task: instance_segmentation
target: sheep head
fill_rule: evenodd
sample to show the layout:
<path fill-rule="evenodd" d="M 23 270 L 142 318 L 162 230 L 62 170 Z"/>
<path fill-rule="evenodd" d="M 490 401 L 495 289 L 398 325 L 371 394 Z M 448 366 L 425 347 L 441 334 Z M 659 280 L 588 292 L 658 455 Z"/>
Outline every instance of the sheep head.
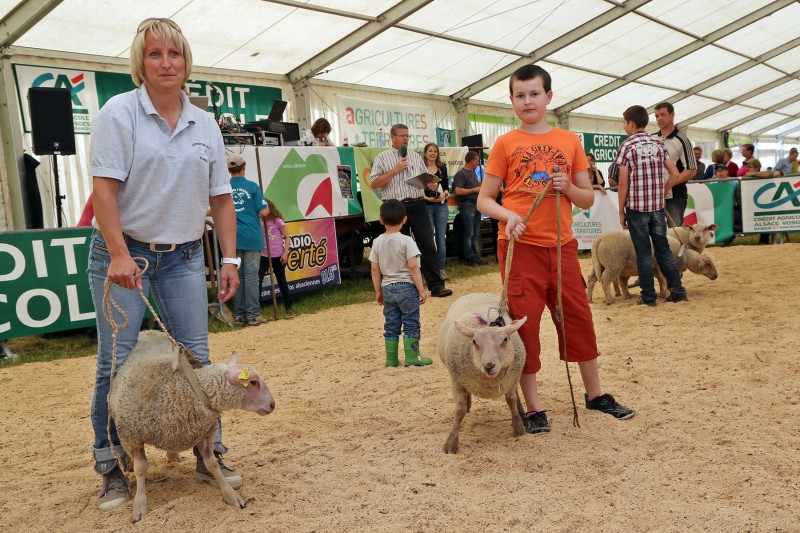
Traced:
<path fill-rule="evenodd" d="M 502 370 L 510 365 L 514 358 L 514 347 L 509 337 L 518 330 L 528 318 L 524 317 L 505 326 L 488 326 L 473 328 L 457 321 L 454 322 L 455 328 L 472 341 L 472 349 L 473 363 L 486 377 L 496 377 Z"/>
<path fill-rule="evenodd" d="M 714 239 L 715 233 L 718 227 L 718 224 L 701 224 L 688 225 L 684 225 L 683 228 L 687 230 L 689 234 L 689 240 L 688 244 L 701 250 L 710 242 Z"/>
<path fill-rule="evenodd" d="M 260 415 L 266 415 L 273 411 L 275 404 L 274 400 L 268 387 L 264 381 L 253 367 L 239 364 L 237 352 L 233 352 L 231 357 L 227 365 L 226 380 L 230 385 L 243 391 L 243 395 L 240 408 L 246 410 L 258 413 Z"/>
<path fill-rule="evenodd" d="M 688 262 L 688 268 L 693 272 L 704 276 L 712 280 L 717 279 L 718 275 L 716 268 L 711 257 L 705 254 L 699 254 L 697 260 L 692 260 Z"/>

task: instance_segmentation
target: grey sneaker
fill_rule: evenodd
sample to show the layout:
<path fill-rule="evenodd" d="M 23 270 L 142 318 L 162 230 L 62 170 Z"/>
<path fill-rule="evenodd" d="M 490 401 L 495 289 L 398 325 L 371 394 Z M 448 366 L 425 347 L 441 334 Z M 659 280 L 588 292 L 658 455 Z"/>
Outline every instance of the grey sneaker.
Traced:
<path fill-rule="evenodd" d="M 235 325 L 244 325 L 246 322 L 244 318 L 240 316 L 236 316 L 234 322 Z"/>
<path fill-rule="evenodd" d="M 105 512 L 112 512 L 130 499 L 130 489 L 128 479 L 119 467 L 115 467 L 109 472 L 103 476 L 103 485 L 98 500 L 98 506 L 100 511 Z"/>
<path fill-rule="evenodd" d="M 237 489 L 241 487 L 243 483 L 242 477 L 233 469 L 225 464 L 222 460 L 222 456 L 215 453 L 215 456 L 220 467 L 223 475 L 233 489 Z M 212 474 L 207 469 L 201 457 L 197 457 L 196 469 L 193 475 L 195 479 L 208 483 L 216 487 L 217 483 Z"/>
<path fill-rule="evenodd" d="M 262 324 L 266 322 L 266 321 L 263 317 L 259 316 L 251 318 L 250 317 L 246 323 L 250 326 L 257 326 Z"/>

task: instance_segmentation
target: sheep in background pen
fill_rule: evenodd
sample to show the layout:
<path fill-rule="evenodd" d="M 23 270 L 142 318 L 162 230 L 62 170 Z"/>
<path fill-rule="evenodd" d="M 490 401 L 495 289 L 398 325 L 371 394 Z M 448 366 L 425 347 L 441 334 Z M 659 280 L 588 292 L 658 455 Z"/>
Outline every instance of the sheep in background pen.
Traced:
<path fill-rule="evenodd" d="M 514 435 L 518 437 L 525 433 L 522 418 L 525 414 L 518 393 L 517 385 L 525 362 L 525 348 L 517 331 L 528 317 L 512 322 L 507 312 L 502 315 L 506 325 L 500 326 L 491 324 L 500 314 L 499 297 L 486 293 L 473 293 L 461 297 L 452 304 L 442 324 L 438 338 L 438 352 L 450 376 L 453 396 L 456 403 L 455 418 L 451 432 L 444 446 L 444 453 L 457 453 L 459 430 L 464 417 L 471 407 L 471 395 L 488 398 L 504 397 L 511 412 Z"/>
<path fill-rule="evenodd" d="M 714 238 L 718 225 L 716 224 L 701 224 L 697 223 L 692 225 L 684 225 L 681 227 L 669 228 L 666 236 L 678 239 L 681 243 L 685 244 L 688 248 L 700 254 L 704 252 L 705 248 Z"/>
<path fill-rule="evenodd" d="M 638 274 L 635 251 L 628 231 L 610 231 L 602 234 L 592 245 L 592 258 L 593 268 L 587 282 L 587 296 L 589 303 L 593 303 L 593 292 L 595 284 L 599 279 L 603 288 L 606 303 L 610 305 L 614 300 L 611 294 L 610 285 L 613 281 L 619 280 L 623 298 L 630 298 L 627 286 L 629 277 Z M 690 248 L 686 248 L 681 256 L 678 255 L 681 245 L 679 241 L 669 234 L 668 239 L 672 253 L 675 258 L 679 272 L 684 272 L 687 268 L 692 272 L 703 275 L 713 280 L 717 278 L 717 271 L 710 257 L 704 254 L 699 254 Z M 665 297 L 667 292 L 666 281 L 658 268 L 657 262 L 653 259 L 654 273 L 658 280 L 660 297 Z"/>
<path fill-rule="evenodd" d="M 144 445 L 149 444 L 167 451 L 170 458 L 177 458 L 177 452 L 197 446 L 206 467 L 221 488 L 226 504 L 242 509 L 246 504 L 224 477 L 213 453 L 213 439 L 221 412 L 233 409 L 245 409 L 265 416 L 274 410 L 274 401 L 267 385 L 253 368 L 238 364 L 238 355 L 234 352 L 228 363 L 219 363 L 194 370 L 201 387 L 210 401 L 210 409 L 197 397 L 188 380 L 181 371 L 173 371 L 173 349 L 167 336 L 163 332 L 148 331 L 140 333 L 137 345 L 127 358 L 114 379 L 109 400 L 110 412 L 114 419 L 122 447 L 132 456 L 137 489 L 133 505 L 133 522 L 141 520 L 147 512 L 147 501 L 145 483 L 147 464 Z"/>
<path fill-rule="evenodd" d="M 705 247 L 715 238 L 715 233 L 718 228 L 718 224 L 703 224 L 697 223 L 691 225 L 685 224 L 681 227 L 669 228 L 667 236 L 677 239 L 687 247 L 699 254 L 703 254 Z M 621 292 L 619 280 L 615 279 L 613 282 L 615 296 L 621 296 Z M 662 297 L 666 286 L 660 285 L 660 292 Z M 589 298 L 589 303 L 593 301 L 590 293 Z M 658 266 L 654 262 L 654 269 L 657 270 Z M 685 271 L 685 266 L 681 272 Z"/>

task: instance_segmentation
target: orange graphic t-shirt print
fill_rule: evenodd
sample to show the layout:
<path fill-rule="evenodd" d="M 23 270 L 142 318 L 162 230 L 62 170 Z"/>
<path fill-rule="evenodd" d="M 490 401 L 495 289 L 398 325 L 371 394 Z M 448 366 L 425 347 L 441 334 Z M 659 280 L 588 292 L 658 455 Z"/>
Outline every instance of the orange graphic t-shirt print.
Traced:
<path fill-rule="evenodd" d="M 504 179 L 503 206 L 515 212 L 521 217 L 525 217 L 532 203 L 548 183 L 553 167 L 557 166 L 565 172 L 571 181 L 574 174 L 588 169 L 589 165 L 578 137 L 569 131 L 554 128 L 546 134 L 531 134 L 516 130 L 499 137 L 491 152 L 486 172 Z M 555 194 L 548 193 L 534 212 L 520 241 L 526 243 L 540 246 L 553 247 L 557 245 L 556 205 Z M 571 203 L 565 195 L 561 195 L 561 242 L 566 243 L 573 239 L 572 226 Z M 505 239 L 505 223 L 501 222 L 499 228 L 500 238 Z"/>
<path fill-rule="evenodd" d="M 538 194 L 541 190 L 545 188 L 549 180 L 549 175 L 554 167 L 562 168 L 566 174 L 570 175 L 570 167 L 566 157 L 560 149 L 549 145 L 540 144 L 517 148 L 515 152 L 519 155 L 519 168 L 515 169 L 515 174 L 522 179 L 524 185 Z"/>

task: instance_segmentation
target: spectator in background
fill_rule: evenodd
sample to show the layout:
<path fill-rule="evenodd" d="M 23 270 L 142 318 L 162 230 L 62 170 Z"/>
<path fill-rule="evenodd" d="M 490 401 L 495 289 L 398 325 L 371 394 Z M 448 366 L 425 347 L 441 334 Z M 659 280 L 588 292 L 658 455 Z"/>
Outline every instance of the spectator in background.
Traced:
<path fill-rule="evenodd" d="M 84 207 L 80 218 L 77 223 L 77 227 L 86 227 L 91 226 L 94 218 L 94 214 L 93 199 L 91 193 Z"/>
<path fill-rule="evenodd" d="M 714 164 L 713 167 L 714 173 L 712 177 L 715 179 L 728 179 L 728 170 L 725 164 Z"/>
<path fill-rule="evenodd" d="M 479 155 L 473 151 L 466 153 L 464 167 L 458 171 L 454 178 L 455 193 L 458 200 L 459 211 L 462 221 L 461 225 L 463 232 L 462 242 L 464 259 L 470 267 L 487 264 L 481 260 L 477 251 L 476 241 L 479 237 L 480 233 L 481 214 L 477 209 L 478 194 L 481 186 L 475 171 L 479 163 Z"/>
<path fill-rule="evenodd" d="M 761 167 L 760 161 L 754 157 L 755 146 L 749 143 L 742 145 L 741 151 L 744 161 L 741 168 L 738 169 L 737 174 L 738 177 L 743 177 L 746 173 L 751 171 L 755 172 L 760 171 Z"/>
<path fill-rule="evenodd" d="M 245 177 L 246 165 L 244 158 L 239 153 L 228 153 L 227 164 L 236 215 L 236 252 L 241 261 L 238 271 L 239 281 L 239 288 L 233 299 L 234 312 L 236 325 L 258 326 L 265 321 L 261 316 L 260 300 L 261 286 L 259 282 L 259 271 L 261 252 L 265 248 L 259 216 L 266 216 L 268 211 L 259 186 Z"/>
<path fill-rule="evenodd" d="M 716 169 L 717 165 L 724 165 L 724 151 L 720 149 L 715 149 L 712 153 L 711 157 L 712 161 L 705 170 L 705 172 L 702 178 L 703 180 L 708 179 L 717 178 Z"/>
<path fill-rule="evenodd" d="M 407 220 L 403 228 L 404 232 L 412 232 L 421 253 L 421 270 L 432 296 L 437 297 L 447 297 L 452 295 L 452 290 L 446 288 L 439 268 L 432 228 L 429 219 L 423 190 L 409 184 L 407 180 L 425 172 L 425 164 L 422 158 L 417 152 L 408 150 L 408 126 L 401 124 L 394 124 L 390 130 L 391 148 L 378 154 L 373 163 L 369 177 L 372 187 L 379 192 L 383 200 L 396 199 L 405 204 Z"/>
<path fill-rule="evenodd" d="M 657 298 L 654 286 L 652 258 L 656 258 L 659 268 L 666 278 L 670 294 L 664 301 L 673 303 L 687 301 L 686 292 L 668 242 L 664 203 L 664 197 L 672 181 L 678 178 L 677 168 L 670 158 L 664 144 L 645 132 L 648 121 L 648 114 L 644 106 L 630 106 L 624 113 L 625 130 L 629 137 L 622 143 L 615 161 L 620 166 L 619 207 L 620 222 L 623 229 L 630 229 L 630 236 L 634 246 L 641 289 L 641 296 L 636 304 L 655 307 Z"/>
<path fill-rule="evenodd" d="M 679 177 L 666 196 L 666 208 L 669 225 L 682 226 L 684 214 L 688 198 L 688 193 L 686 183 L 695 176 L 697 167 L 691 143 L 686 135 L 678 130 L 674 123 L 675 115 L 673 104 L 667 102 L 661 102 L 655 106 L 655 118 L 660 130 L 652 136 L 662 141 L 666 146 L 669 154 L 669 158 L 676 166 L 679 172 Z M 665 167 L 664 174 L 668 173 Z"/>
<path fill-rule="evenodd" d="M 434 143 L 429 143 L 424 146 L 423 156 L 427 172 L 439 178 L 439 183 L 430 183 L 424 191 L 424 198 L 427 203 L 427 210 L 431 224 L 433 228 L 439 268 L 442 279 L 448 280 L 445 270 L 446 264 L 446 236 L 449 214 L 449 209 L 447 201 L 449 194 L 447 166 L 441 161 L 439 147 Z"/>
<path fill-rule="evenodd" d="M 695 158 L 697 165 L 697 171 L 695 175 L 692 179 L 697 180 L 708 179 L 705 177 L 706 167 L 705 163 L 701 162 L 700 159 L 702 156 L 702 147 L 696 145 L 693 150 Z M 708 166 L 710 167 L 714 165 L 713 164 Z"/>
<path fill-rule="evenodd" d="M 619 166 L 615 163 L 611 163 L 608 170 L 608 176 L 609 186 L 614 188 L 618 187 L 619 171 Z"/>
<path fill-rule="evenodd" d="M 787 157 L 780 159 L 772 169 L 768 171 L 752 170 L 746 171 L 745 176 L 748 177 L 758 177 L 767 178 L 780 177 L 792 173 L 792 164 L 798 160 L 798 148 L 791 148 Z"/>
<path fill-rule="evenodd" d="M 395 367 L 399 365 L 398 355 L 400 334 L 403 333 L 405 366 L 424 366 L 432 364 L 432 358 L 420 356 L 419 341 L 421 334 L 420 305 L 426 303 L 426 296 L 422 282 L 419 263 L 420 252 L 413 239 L 401 233 L 401 229 L 405 222 L 405 209 L 403 203 L 392 199 L 383 202 L 380 208 L 380 221 L 385 227 L 385 232 L 375 239 L 370 251 L 371 273 L 377 303 L 382 306 L 385 319 L 384 334 L 386 357 L 385 367 Z"/>
<path fill-rule="evenodd" d="M 723 163 L 727 166 L 728 172 L 728 177 L 732 178 L 737 177 L 737 173 L 739 169 L 738 165 L 732 161 L 733 154 L 732 150 L 728 148 L 723 149 L 724 156 Z"/>
<path fill-rule="evenodd" d="M 598 168 L 597 170 L 596 161 L 594 157 L 590 152 L 586 152 L 587 159 L 589 163 L 590 167 L 588 170 L 591 183 L 593 189 L 598 190 L 603 194 L 607 193 L 606 192 L 605 185 L 605 181 L 603 177 L 602 173 Z"/>
<path fill-rule="evenodd" d="M 328 120 L 324 118 L 318 118 L 313 124 L 310 129 L 306 131 L 305 136 L 302 140 L 308 145 L 315 146 L 336 146 L 329 138 L 332 129 Z"/>
<path fill-rule="evenodd" d="M 273 202 L 266 199 L 267 208 L 266 213 L 262 213 L 264 229 L 263 235 L 264 241 L 264 248 L 261 253 L 260 265 L 258 274 L 259 278 L 259 288 L 263 287 L 263 280 L 271 265 L 273 274 L 281 292 L 281 298 L 287 313 L 291 313 L 293 309 L 293 302 L 288 285 L 285 272 L 290 248 L 290 238 L 282 215 Z"/>

